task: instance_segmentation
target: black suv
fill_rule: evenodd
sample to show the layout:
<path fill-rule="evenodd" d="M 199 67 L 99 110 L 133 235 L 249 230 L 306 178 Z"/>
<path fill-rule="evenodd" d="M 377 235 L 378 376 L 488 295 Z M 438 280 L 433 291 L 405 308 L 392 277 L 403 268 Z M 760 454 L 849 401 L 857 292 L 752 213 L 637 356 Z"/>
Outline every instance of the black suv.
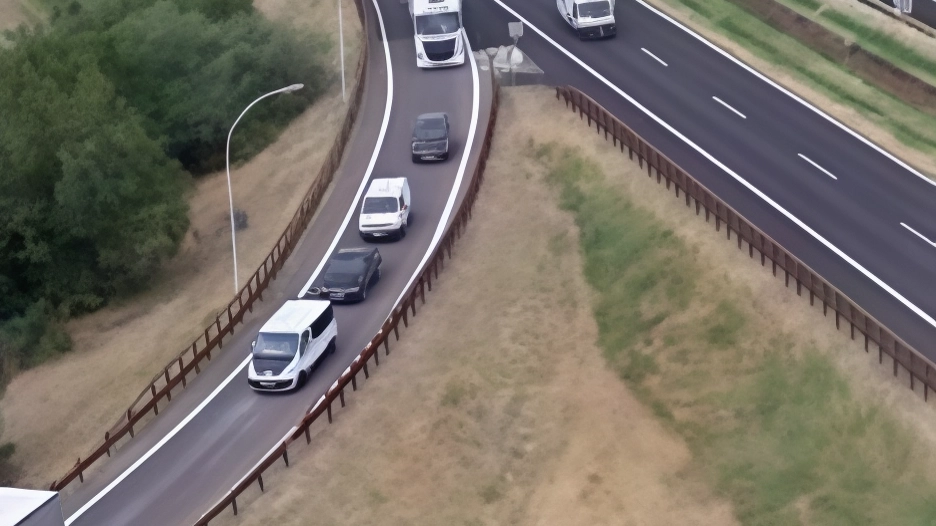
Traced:
<path fill-rule="evenodd" d="M 417 162 L 429 160 L 447 160 L 449 153 L 449 121 L 446 113 L 427 113 L 418 116 L 414 129 L 412 139 L 412 162 Z"/>
<path fill-rule="evenodd" d="M 377 248 L 367 247 L 339 249 L 329 260 L 324 269 L 324 282 L 319 291 L 320 295 L 336 302 L 349 301 L 362 301 L 366 298 L 368 289 L 378 281 L 380 277 L 381 256 Z"/>

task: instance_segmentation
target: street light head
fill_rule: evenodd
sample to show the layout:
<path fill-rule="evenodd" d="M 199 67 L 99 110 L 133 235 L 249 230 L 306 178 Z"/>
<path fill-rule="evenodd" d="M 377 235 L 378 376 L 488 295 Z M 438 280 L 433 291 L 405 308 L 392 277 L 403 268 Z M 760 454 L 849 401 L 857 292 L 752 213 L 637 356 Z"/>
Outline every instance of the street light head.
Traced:
<path fill-rule="evenodd" d="M 285 88 L 284 92 L 292 92 L 297 91 L 303 88 L 304 86 L 303 84 L 299 83 L 298 84 L 294 84 L 289 86 Z"/>

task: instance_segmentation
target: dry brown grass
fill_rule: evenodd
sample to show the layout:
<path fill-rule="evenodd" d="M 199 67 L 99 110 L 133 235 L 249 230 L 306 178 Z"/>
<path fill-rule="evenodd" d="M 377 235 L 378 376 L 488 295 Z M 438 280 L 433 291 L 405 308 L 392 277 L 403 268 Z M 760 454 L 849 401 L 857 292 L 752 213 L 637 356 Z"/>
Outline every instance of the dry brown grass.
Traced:
<path fill-rule="evenodd" d="M 17 447 L 13 462 L 25 468 L 19 485 L 44 487 L 90 450 L 148 382 L 173 357 L 187 346 L 233 295 L 227 192 L 224 172 L 200 178 L 189 199 L 191 225 L 178 254 L 166 266 L 153 290 L 68 323 L 75 351 L 55 361 L 19 374 L 9 385 L 0 405 L 4 420 L 3 441 L 13 441 Z M 239 277 L 242 285 L 262 261 L 294 213 L 306 188 L 311 184 L 344 117 L 345 105 L 341 103 L 340 87 L 333 84 L 321 100 L 291 123 L 276 142 L 246 164 L 231 168 L 235 205 L 248 213 L 250 227 L 237 233 Z M 321 1 L 278 0 L 256 4 L 263 12 L 304 23 L 326 17 L 324 10 L 332 3 Z M 353 73 L 359 48 L 360 26 L 351 4 L 345 23 L 349 73 Z M 355 79 L 349 78 L 349 90 Z"/>
<path fill-rule="evenodd" d="M 30 0 L 0 0 L 0 33 L 6 30 L 10 30 L 14 29 L 21 24 L 32 24 L 41 19 L 41 13 Z M 3 43 L 3 38 L 0 34 L 0 43 Z"/>
<path fill-rule="evenodd" d="M 526 170 L 525 147 L 530 125 L 551 127 L 559 107 L 539 89 L 535 97 L 505 95 L 494 149 L 472 223 L 414 325 L 360 392 L 348 395 L 349 409 L 337 412 L 337 423 L 320 431 L 310 447 L 297 444 L 289 470 L 279 467 L 265 478 L 267 493 L 261 497 L 255 487 L 239 502 L 240 516 L 225 514 L 219 524 L 307 524 L 313 516 L 316 523 L 352 525 L 523 524 L 531 525 L 706 524 L 732 525 L 731 509 L 685 471 L 691 455 L 683 442 L 662 426 L 606 366 L 595 343 L 597 331 L 590 312 L 591 293 L 582 277 L 577 230 L 570 216 L 558 210 L 554 192 L 545 185 L 541 174 Z M 527 111 L 542 103 L 542 118 L 520 119 Z"/>
<path fill-rule="evenodd" d="M 797 353 L 807 348 L 830 358 L 848 379 L 859 405 L 876 401 L 914 431 L 920 463 L 932 463 L 931 446 L 936 443 L 936 420 L 914 394 L 870 358 L 804 300 L 697 217 L 557 103 L 551 91 L 540 88 L 505 88 L 494 148 L 475 216 L 428 304 L 372 380 L 360 392 L 348 395 L 349 409 L 338 409 L 336 425 L 322 425 L 311 446 L 296 445 L 288 469 L 278 464 L 265 478 L 266 494 L 253 487 L 239 502 L 240 516 L 223 515 L 218 524 L 307 524 L 312 516 L 321 524 L 706 524 L 735 524 L 732 507 L 702 481 L 702 468 L 683 442 L 653 416 L 608 368 L 594 342 L 598 334 L 589 308 L 593 297 L 582 277 L 576 227 L 568 215 L 557 211 L 555 193 L 543 182 L 542 169 L 523 157 L 530 140 L 570 147 L 595 163 L 627 198 L 649 211 L 687 245 L 701 274 L 700 293 L 734 299 L 747 316 L 746 334 L 791 337 Z M 706 385 L 734 383 L 731 369 L 707 369 Z M 668 361 L 661 368 L 674 374 L 693 365 Z"/>

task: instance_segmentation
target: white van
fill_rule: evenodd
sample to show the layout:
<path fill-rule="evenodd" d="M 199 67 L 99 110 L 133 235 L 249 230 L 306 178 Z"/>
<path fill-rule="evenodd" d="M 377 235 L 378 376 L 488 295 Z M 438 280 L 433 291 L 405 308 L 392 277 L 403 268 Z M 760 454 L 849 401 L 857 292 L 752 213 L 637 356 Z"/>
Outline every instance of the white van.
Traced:
<path fill-rule="evenodd" d="M 372 180 L 363 200 L 359 220 L 359 233 L 364 240 L 368 239 L 394 237 L 400 239 L 405 236 L 411 212 L 410 190 L 407 179 L 402 178 L 382 178 Z"/>
<path fill-rule="evenodd" d="M 614 16 L 614 0 L 557 0 L 557 8 L 566 21 L 576 32 L 580 39 L 592 39 L 615 36 L 616 32 L 616 24 Z"/>
<path fill-rule="evenodd" d="M 464 42 L 461 33 L 462 25 L 461 0 L 408 0 L 410 14 L 414 25 L 417 66 L 421 68 L 430 68 L 462 65 L 465 60 Z"/>
<path fill-rule="evenodd" d="M 283 391 L 300 388 L 305 384 L 314 365 L 326 352 L 332 353 L 336 350 L 337 326 L 331 303 L 326 300 L 289 300 L 261 327 L 256 340 L 252 344 L 252 358 L 248 368 L 248 385 L 256 391 Z"/>

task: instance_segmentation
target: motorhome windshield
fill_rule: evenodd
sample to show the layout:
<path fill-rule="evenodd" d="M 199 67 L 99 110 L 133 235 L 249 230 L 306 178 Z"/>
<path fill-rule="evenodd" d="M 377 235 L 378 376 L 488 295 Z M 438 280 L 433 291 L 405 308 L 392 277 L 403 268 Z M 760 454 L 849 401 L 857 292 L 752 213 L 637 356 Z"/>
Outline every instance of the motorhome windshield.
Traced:
<path fill-rule="evenodd" d="M 393 197 L 369 197 L 364 199 L 362 213 L 367 214 L 373 214 L 394 213 L 398 211 L 398 199 Z"/>
<path fill-rule="evenodd" d="M 460 28 L 459 18 L 457 13 L 440 13 L 416 16 L 415 19 L 417 34 L 424 36 L 441 35 L 449 34 L 457 32 Z"/>
<path fill-rule="evenodd" d="M 295 334 L 267 333 L 260 333 L 257 338 L 253 351 L 254 358 L 258 359 L 291 361 L 297 352 L 299 341 L 299 336 Z"/>
<path fill-rule="evenodd" d="M 579 18 L 599 18 L 611 16 L 611 10 L 610 3 L 605 0 L 600 1 L 595 1 L 582 3 L 578 4 Z"/>

